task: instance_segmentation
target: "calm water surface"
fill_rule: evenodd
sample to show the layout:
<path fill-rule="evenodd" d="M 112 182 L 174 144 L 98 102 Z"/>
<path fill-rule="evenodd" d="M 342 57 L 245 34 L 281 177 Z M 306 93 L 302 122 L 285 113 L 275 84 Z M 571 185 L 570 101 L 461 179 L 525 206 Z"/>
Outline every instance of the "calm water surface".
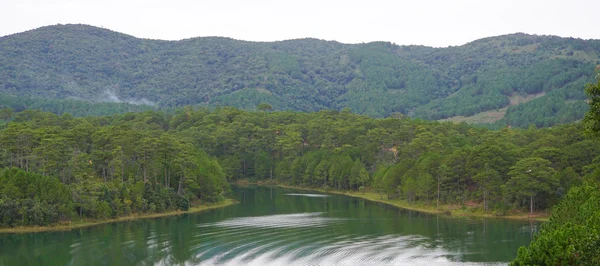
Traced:
<path fill-rule="evenodd" d="M 473 219 L 451 218 L 404 210 L 347 196 L 314 194 L 289 189 L 262 187 L 234 188 L 234 193 L 240 204 L 220 209 L 189 215 L 107 224 L 65 232 L 57 232 L 22 234 L 0 234 L 0 266 L 24 265 L 254 265 L 504 265 L 514 257 L 519 246 L 529 243 L 533 231 L 538 228 L 538 223 L 493 219 Z"/>

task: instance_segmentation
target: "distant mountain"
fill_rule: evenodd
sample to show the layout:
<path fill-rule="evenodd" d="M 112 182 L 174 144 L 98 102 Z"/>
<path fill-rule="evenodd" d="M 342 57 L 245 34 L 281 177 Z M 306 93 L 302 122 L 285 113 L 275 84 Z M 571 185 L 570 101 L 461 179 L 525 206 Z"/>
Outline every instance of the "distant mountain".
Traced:
<path fill-rule="evenodd" d="M 0 38 L 0 94 L 57 99 L 84 99 L 90 101 L 119 101 L 156 104 L 165 107 L 188 105 L 229 105 L 253 110 L 261 101 L 271 104 L 275 110 L 314 111 L 324 109 L 340 109 L 348 107 L 354 112 L 380 118 L 396 113 L 432 120 L 445 119 L 455 120 L 494 111 L 495 117 L 479 122 L 492 122 L 522 126 L 534 123 L 539 127 L 579 120 L 587 108 L 582 87 L 593 79 L 594 67 L 600 63 L 600 41 L 521 34 L 514 34 L 482 39 L 458 47 L 436 48 L 420 46 L 400 46 L 385 42 L 349 44 L 313 39 L 302 39 L 267 43 L 240 41 L 227 38 L 208 37 L 169 41 L 142 39 L 100 28 L 84 25 L 59 25 L 45 27 Z"/>

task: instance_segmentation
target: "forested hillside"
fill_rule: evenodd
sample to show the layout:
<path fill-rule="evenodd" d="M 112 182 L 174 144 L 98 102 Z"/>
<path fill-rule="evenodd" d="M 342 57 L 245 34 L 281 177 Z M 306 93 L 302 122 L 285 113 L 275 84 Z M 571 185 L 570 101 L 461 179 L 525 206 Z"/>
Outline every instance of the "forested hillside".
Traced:
<path fill-rule="evenodd" d="M 75 217 L 108 218 L 135 212 L 156 212 L 172 209 L 186 209 L 188 202 L 209 202 L 221 200 L 226 189 L 225 179 L 276 180 L 283 183 L 326 189 L 360 190 L 369 187 L 384 197 L 402 199 L 411 202 L 450 204 L 461 206 L 478 206 L 479 210 L 502 215 L 514 210 L 532 211 L 545 209 L 554 204 L 573 186 L 587 180 L 598 181 L 600 142 L 584 137 L 582 124 L 573 124 L 544 129 L 504 129 L 497 131 L 462 124 L 431 122 L 406 118 L 376 119 L 343 111 L 322 111 L 310 113 L 286 112 L 249 112 L 229 107 L 195 109 L 187 107 L 172 114 L 150 111 L 103 117 L 74 118 L 69 115 L 57 116 L 50 113 L 28 110 L 15 114 L 0 132 L 0 166 L 5 168 L 0 177 L 0 222 L 5 226 L 45 224 Z"/>
<path fill-rule="evenodd" d="M 163 107 L 190 105 L 232 106 L 249 110 L 266 101 L 277 110 L 314 111 L 325 109 L 338 110 L 348 107 L 355 113 L 376 117 L 386 117 L 396 113 L 431 120 L 474 115 L 482 112 L 501 110 L 499 120 L 493 126 L 511 125 L 525 127 L 532 123 L 539 127 L 580 120 L 587 109 L 582 88 L 585 83 L 592 81 L 594 67 L 599 64 L 600 41 L 516 34 L 481 39 L 459 47 L 435 48 L 419 46 L 400 46 L 384 42 L 349 44 L 311 39 L 304 39 L 267 43 L 241 41 L 214 37 L 188 39 L 179 41 L 164 41 L 141 39 L 99 28 L 83 25 L 60 25 L 45 27 L 0 38 L 0 92 L 10 95 L 55 99 L 65 99 L 153 104 Z M 510 106 L 511 97 L 525 97 L 529 95 L 542 95 L 532 101 Z"/>

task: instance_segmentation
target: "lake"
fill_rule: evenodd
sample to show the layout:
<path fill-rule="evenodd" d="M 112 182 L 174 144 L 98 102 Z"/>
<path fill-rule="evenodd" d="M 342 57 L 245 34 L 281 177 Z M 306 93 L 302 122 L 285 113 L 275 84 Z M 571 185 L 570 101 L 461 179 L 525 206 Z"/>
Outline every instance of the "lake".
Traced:
<path fill-rule="evenodd" d="M 405 210 L 383 204 L 341 195 L 333 195 L 273 187 L 233 187 L 233 195 L 240 203 L 228 207 L 187 215 L 113 223 L 61 232 L 49 232 L 22 234 L 0 234 L 0 266 L 53 265 L 498 265 L 504 265 L 515 257 L 519 246 L 528 244 L 539 226 L 537 222 L 474 218 L 453 218 Z"/>

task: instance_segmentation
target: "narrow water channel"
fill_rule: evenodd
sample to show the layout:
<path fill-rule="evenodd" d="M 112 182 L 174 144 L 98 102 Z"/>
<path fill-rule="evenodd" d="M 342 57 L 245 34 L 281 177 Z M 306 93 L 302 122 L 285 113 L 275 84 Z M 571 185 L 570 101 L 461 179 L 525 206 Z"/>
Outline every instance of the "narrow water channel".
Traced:
<path fill-rule="evenodd" d="M 238 187 L 233 189 L 239 204 L 196 214 L 107 224 L 64 232 L 51 232 L 24 234 L 0 234 L 0 266 L 55 265 L 504 265 L 515 257 L 518 247 L 528 243 L 539 224 L 525 221 L 515 221 L 500 219 L 478 219 L 452 218 L 398 209 L 387 205 L 341 195 L 327 195 L 289 189 L 264 187 Z"/>

